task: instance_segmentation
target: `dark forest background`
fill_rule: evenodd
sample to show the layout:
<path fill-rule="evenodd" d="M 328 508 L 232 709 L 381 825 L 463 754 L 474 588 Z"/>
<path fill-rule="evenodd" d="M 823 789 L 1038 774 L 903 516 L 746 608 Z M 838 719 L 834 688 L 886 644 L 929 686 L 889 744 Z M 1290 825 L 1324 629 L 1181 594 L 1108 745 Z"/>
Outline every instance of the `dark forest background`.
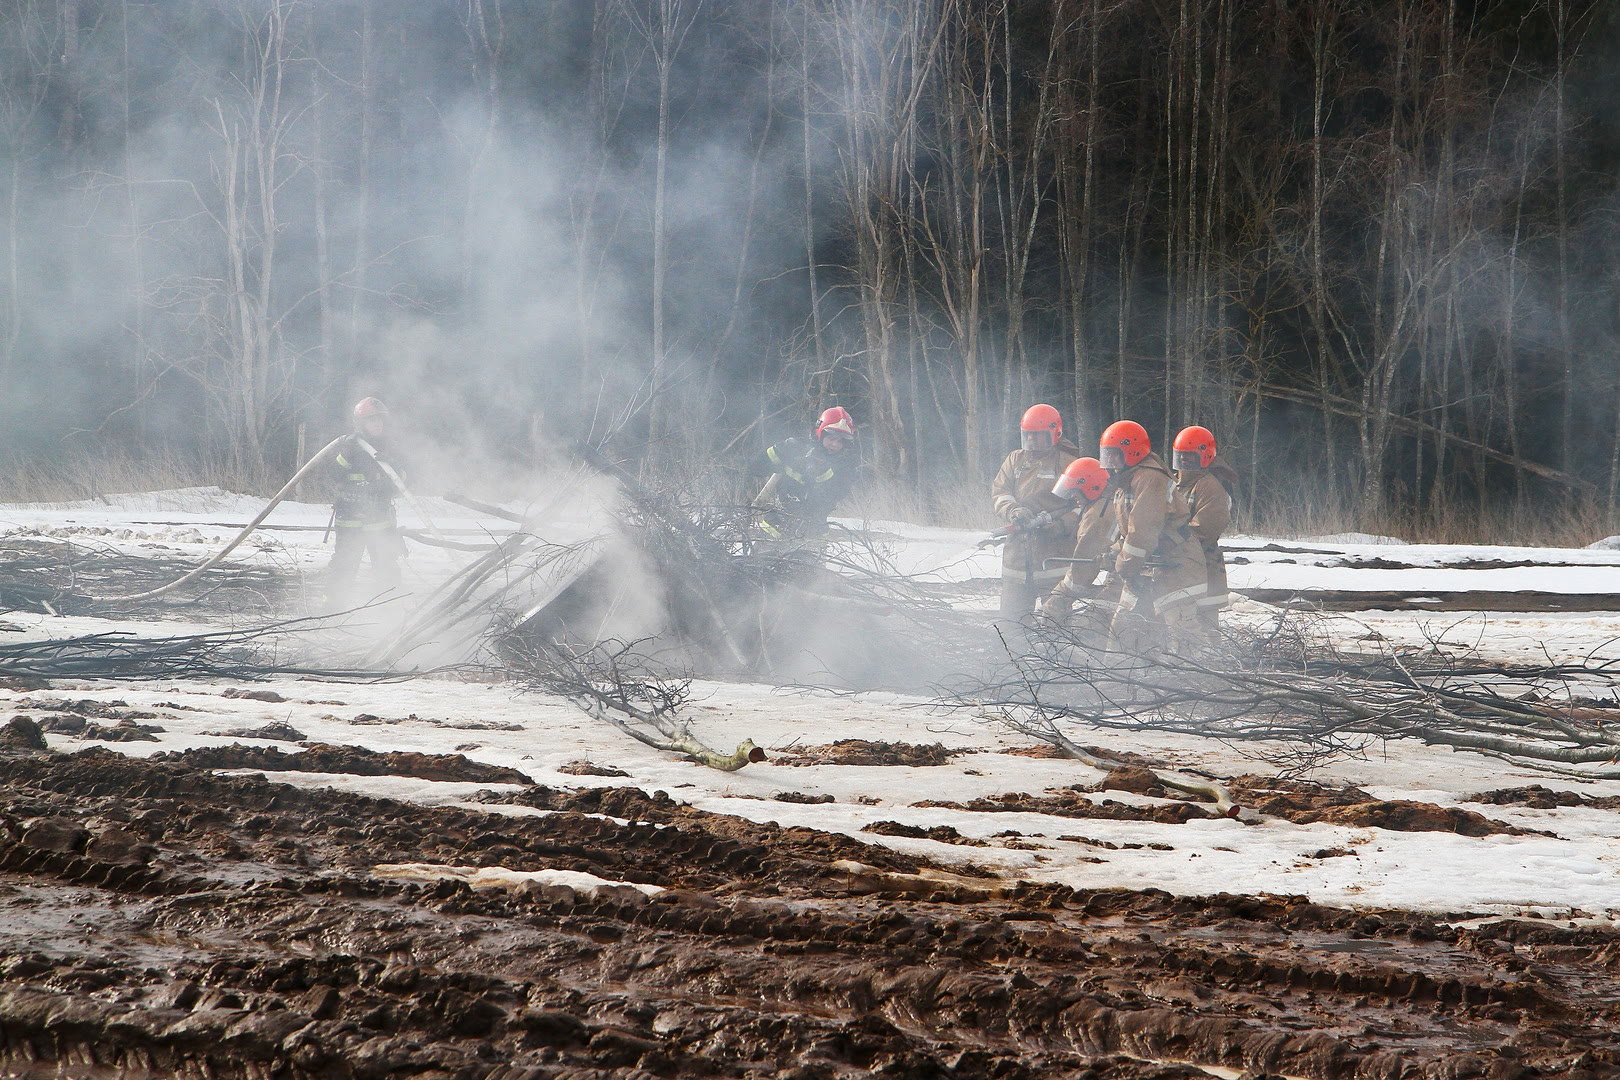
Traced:
<path fill-rule="evenodd" d="M 0 8 L 0 455 L 74 469 L 95 458 L 188 460 L 216 480 L 249 488 L 277 482 L 342 425 L 355 397 L 380 393 L 428 437 L 515 466 L 550 448 L 589 443 L 638 468 L 703 481 L 839 402 L 856 412 L 877 486 L 939 505 L 989 477 L 1031 401 L 1058 404 L 1082 446 L 1116 417 L 1137 418 L 1161 439 L 1188 422 L 1211 426 L 1244 474 L 1249 512 L 1497 530 L 1563 513 L 1613 521 L 1620 488 L 1620 5 L 1590 0 L 407 0 L 6 0 Z"/>

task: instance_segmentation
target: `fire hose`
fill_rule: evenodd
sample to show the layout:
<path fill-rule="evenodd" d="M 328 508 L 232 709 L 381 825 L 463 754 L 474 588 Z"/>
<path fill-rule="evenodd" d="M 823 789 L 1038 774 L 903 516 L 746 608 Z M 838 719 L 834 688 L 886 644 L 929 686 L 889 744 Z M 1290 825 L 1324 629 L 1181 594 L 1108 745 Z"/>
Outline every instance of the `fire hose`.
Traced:
<path fill-rule="evenodd" d="M 1051 515 L 1044 513 L 1032 519 L 1030 525 L 1021 525 L 1013 524 L 1005 526 L 994 531 L 987 537 L 977 542 L 976 547 L 982 549 L 992 547 L 1003 543 L 1015 536 L 1031 532 L 1035 532 L 1052 522 Z"/>
<path fill-rule="evenodd" d="M 258 515 L 242 529 L 228 545 L 210 559 L 169 584 L 146 592 L 115 598 L 124 601 L 134 601 L 150 599 L 170 592 L 192 581 L 221 562 L 246 539 L 293 490 L 302 480 L 318 466 L 334 456 L 346 437 L 339 437 L 328 444 L 310 458 L 272 498 Z"/>
<path fill-rule="evenodd" d="M 167 585 L 141 593 L 113 598 L 122 601 L 141 601 L 164 595 L 187 584 L 219 564 L 262 524 L 274 509 L 314 470 L 335 455 L 348 436 L 340 436 L 329 443 L 309 459 L 269 501 L 257 516 L 251 521 L 221 550 L 204 563 Z M 383 461 L 377 451 L 363 439 L 355 438 L 355 442 L 380 468 L 421 517 L 434 537 L 444 546 L 455 546 L 438 531 L 419 503 L 407 490 L 397 472 Z"/>

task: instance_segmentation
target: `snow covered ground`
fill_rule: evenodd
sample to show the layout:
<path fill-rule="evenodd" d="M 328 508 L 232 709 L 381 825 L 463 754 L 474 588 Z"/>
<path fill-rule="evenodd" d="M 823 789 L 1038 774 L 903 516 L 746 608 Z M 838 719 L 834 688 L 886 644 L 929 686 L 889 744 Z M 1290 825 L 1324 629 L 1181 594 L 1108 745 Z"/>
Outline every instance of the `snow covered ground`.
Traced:
<path fill-rule="evenodd" d="M 428 753 L 452 753 L 515 768 L 551 786 L 626 785 L 661 791 L 706 811 L 840 832 L 946 863 L 976 865 L 1013 878 L 1083 887 L 1154 887 L 1187 894 L 1226 892 L 1302 894 L 1322 903 L 1580 919 L 1620 920 L 1620 813 L 1584 808 L 1470 807 L 1494 819 L 1556 835 L 1478 836 L 1262 821 L 1203 820 L 1174 824 L 956 810 L 912 804 L 1095 784 L 1101 774 L 1077 762 L 1013 755 L 1021 740 L 971 714 L 884 692 L 847 696 L 758 685 L 698 683 L 691 718 L 696 735 L 721 749 L 751 737 L 772 754 L 843 739 L 942 744 L 967 751 L 938 766 L 793 766 L 773 760 L 724 774 L 648 748 L 563 702 L 506 685 L 424 678 L 378 685 L 281 680 L 255 685 L 286 698 L 273 702 L 226 696 L 227 683 L 56 683 L 47 691 L 0 691 L 0 701 L 18 712 L 17 699 L 96 698 L 156 712 L 157 741 L 113 744 L 112 750 L 138 755 L 241 741 L 207 733 L 285 721 L 312 741 Z M 1620 552 L 1245 539 L 1234 539 L 1233 586 L 1380 591 L 1411 588 L 1620 593 Z M 55 535 L 136 552 L 206 557 L 258 511 L 262 502 L 211 490 L 188 490 L 73 504 L 0 507 L 0 540 Z M 1346 637 L 1372 631 L 1392 640 L 1452 640 L 1506 657 L 1620 658 L 1615 614 L 1361 612 L 1345 617 Z M 1473 792 L 1538 783 L 1565 789 L 1576 786 L 1473 753 L 1436 750 L 1405 740 L 1374 745 L 1315 774 L 1317 780 L 1349 782 L 1379 797 L 1458 806 Z M 905 572 L 941 581 L 968 582 L 997 575 L 996 555 L 974 549 L 977 533 L 874 522 L 889 557 Z M 1240 748 L 1186 736 L 1095 734 L 1089 741 L 1221 776 L 1269 771 Z M 519 815 L 543 811 L 467 802 L 483 785 L 333 774 L 285 773 L 276 780 Z M 289 503 L 269 518 L 273 528 L 245 556 L 313 571 L 324 562 L 325 506 Z M 173 633 L 177 624 L 109 624 L 104 620 L 9 613 L 2 618 L 11 635 L 62 636 L 115 626 L 139 633 Z M 417 548 L 407 567 L 407 585 L 424 589 L 470 555 Z M 439 529 L 467 536 L 505 532 L 508 524 L 430 500 Z M 876 822 L 952 827 L 982 847 L 861 831 Z M 561 769 L 580 760 L 624 770 L 626 777 L 580 776 Z M 1088 798 L 1149 805 L 1163 801 L 1109 790 Z M 1620 781 L 1580 784 L 1587 796 L 1620 795 Z M 72 752 L 100 744 L 52 735 L 53 748 Z M 1271 609 L 1241 601 L 1232 618 L 1263 618 Z M 831 802 L 779 802 L 781 793 L 833 797 Z M 1411 569 L 1356 566 L 1371 559 L 1397 560 Z"/>

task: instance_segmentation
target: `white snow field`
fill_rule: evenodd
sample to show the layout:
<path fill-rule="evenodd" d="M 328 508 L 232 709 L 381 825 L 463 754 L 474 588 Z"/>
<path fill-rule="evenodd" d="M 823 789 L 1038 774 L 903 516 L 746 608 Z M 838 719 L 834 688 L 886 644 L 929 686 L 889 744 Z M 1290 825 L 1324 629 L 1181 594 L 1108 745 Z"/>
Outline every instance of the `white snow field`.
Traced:
<path fill-rule="evenodd" d="M 1079 762 L 1007 754 L 1028 742 L 963 711 L 889 693 L 847 694 L 699 681 L 690 717 L 695 735 L 723 750 L 751 737 L 770 753 L 843 739 L 942 744 L 968 751 L 937 767 L 792 766 L 769 761 L 727 774 L 648 748 L 561 700 L 502 684 L 434 677 L 370 684 L 278 679 L 252 685 L 284 696 L 278 703 L 226 696 L 226 682 L 54 682 L 47 691 L 0 690 L 3 705 L 62 697 L 118 700 L 159 714 L 157 742 L 104 744 L 51 735 L 52 748 L 70 753 L 98 745 L 137 756 L 242 740 L 203 733 L 286 721 L 312 741 L 468 757 L 517 769 L 550 786 L 627 785 L 663 792 L 705 811 L 839 832 L 945 863 L 986 867 L 1008 878 L 1089 887 L 1159 888 L 1182 894 L 1228 892 L 1302 895 L 1326 904 L 1608 922 L 1620 917 L 1620 813 L 1588 808 L 1533 809 L 1464 803 L 1470 793 L 1538 783 L 1595 796 L 1620 796 L 1620 781 L 1576 782 L 1473 753 L 1433 749 L 1407 739 L 1374 744 L 1315 773 L 1313 779 L 1353 783 L 1376 796 L 1468 807 L 1500 821 L 1555 835 L 1483 836 L 1222 819 L 1166 824 L 920 807 L 913 803 L 1095 784 L 1101 774 Z M 1393 545 L 1375 538 L 1292 540 L 1233 539 L 1232 587 L 1356 591 L 1468 590 L 1620 594 L 1620 551 Z M 189 489 L 65 504 L 0 506 L 0 542 L 49 535 L 146 554 L 207 558 L 263 506 L 261 501 L 212 489 Z M 1395 641 L 1438 640 L 1509 658 L 1617 659 L 1620 616 L 1609 612 L 1536 613 L 1365 611 L 1343 616 L 1347 637 L 1373 632 Z M 974 549 L 980 533 L 872 521 L 896 567 L 939 581 L 970 582 L 997 576 L 996 554 Z M 1224 777 L 1270 770 L 1240 747 L 1188 736 L 1081 732 L 1075 738 Z M 268 519 L 271 527 L 232 556 L 315 572 L 324 562 L 325 506 L 285 503 Z M 466 801 L 487 785 L 316 773 L 277 773 L 272 780 L 516 815 L 545 811 Z M 124 623 L 13 612 L 0 617 L 1 641 L 118 630 L 144 635 L 190 631 L 176 622 Z M 472 555 L 414 547 L 405 586 L 423 591 Z M 453 535 L 499 534 L 511 527 L 435 500 L 424 500 L 438 528 Z M 860 831 L 883 820 L 927 828 L 944 824 L 990 845 L 979 847 Z M 559 769 L 580 760 L 624 770 L 626 777 L 580 776 Z M 1273 609 L 1240 599 L 1229 619 L 1266 619 Z M 1166 801 L 1109 790 L 1088 798 L 1140 804 Z M 830 802 L 777 802 L 783 792 L 832 797 Z M 1397 561 L 1408 569 L 1356 566 L 1373 559 Z M 259 743 L 295 753 L 296 743 Z"/>

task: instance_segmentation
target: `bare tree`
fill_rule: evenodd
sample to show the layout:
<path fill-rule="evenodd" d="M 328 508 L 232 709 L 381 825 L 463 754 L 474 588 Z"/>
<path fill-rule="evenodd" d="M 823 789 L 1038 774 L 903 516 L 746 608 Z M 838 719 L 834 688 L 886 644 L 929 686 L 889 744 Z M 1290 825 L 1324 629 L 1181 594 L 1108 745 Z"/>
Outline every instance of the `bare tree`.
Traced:
<path fill-rule="evenodd" d="M 24 328 L 26 291 L 24 285 L 25 188 L 30 178 L 29 167 L 39 156 L 38 133 L 51 92 L 53 58 L 65 55 L 61 34 L 64 20 L 49 17 L 51 4 L 29 1 L 0 7 L 0 82 L 0 145 L 6 165 L 5 224 L 6 291 L 0 306 L 0 373 L 13 374 L 16 353 Z"/>
<path fill-rule="evenodd" d="M 689 0 L 647 0 L 651 10 L 643 11 L 634 2 L 625 8 L 634 26 L 648 45 L 657 82 L 657 133 L 653 148 L 654 162 L 651 234 L 651 357 L 648 410 L 650 447 L 657 453 L 665 437 L 664 392 L 667 387 L 669 354 L 666 330 L 665 296 L 668 268 L 668 166 L 671 135 L 672 75 L 681 51 L 699 16 L 698 6 Z"/>
<path fill-rule="evenodd" d="M 232 468 L 240 476 L 257 480 L 264 476 L 278 412 L 295 377 L 300 355 L 282 335 L 282 321 L 288 310 L 277 291 L 279 242 L 284 229 L 279 198 L 292 177 L 305 169 L 306 161 L 293 144 L 292 135 L 305 110 L 292 101 L 289 78 L 299 57 L 295 36 L 307 11 L 300 0 L 271 0 L 267 7 L 242 3 L 239 12 L 244 39 L 250 47 L 250 65 L 231 93 L 219 93 L 211 100 L 211 130 L 217 141 L 212 161 L 214 191 L 204 204 L 222 262 L 222 277 L 206 284 L 204 306 L 206 332 L 216 365 L 197 375 L 219 404 Z"/>

